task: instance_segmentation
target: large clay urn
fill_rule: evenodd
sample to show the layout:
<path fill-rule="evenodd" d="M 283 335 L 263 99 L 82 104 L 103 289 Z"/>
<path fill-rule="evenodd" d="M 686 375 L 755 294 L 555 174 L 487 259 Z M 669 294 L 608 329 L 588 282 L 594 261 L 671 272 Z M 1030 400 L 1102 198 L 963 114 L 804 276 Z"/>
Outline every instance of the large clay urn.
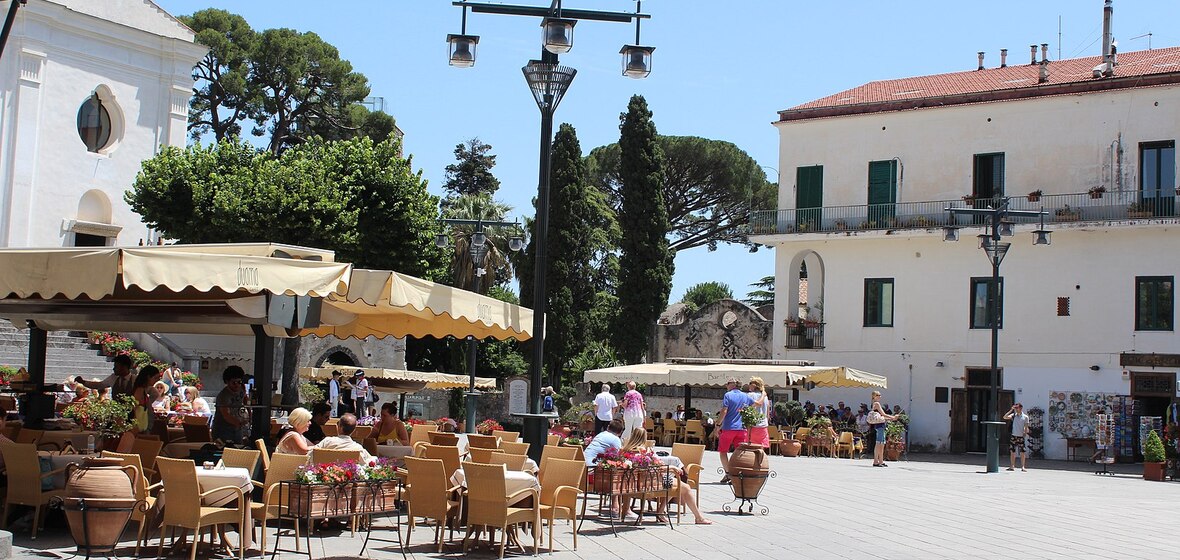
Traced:
<path fill-rule="evenodd" d="M 783 455 L 789 457 L 796 457 L 800 454 L 802 445 L 799 441 L 791 439 L 783 440 L 780 444 L 780 448 Z"/>
<path fill-rule="evenodd" d="M 765 449 L 760 445 L 752 445 L 748 443 L 741 443 L 729 458 L 729 469 L 728 473 L 735 497 L 741 499 L 756 499 L 765 483 L 769 470 L 769 459 Z"/>
<path fill-rule="evenodd" d="M 140 476 L 135 467 L 122 466 L 120 459 L 104 458 L 87 458 L 83 466 L 69 465 L 67 472 L 67 481 L 63 496 L 63 504 L 72 535 L 80 551 L 88 554 L 109 553 L 113 551 L 137 503 L 133 487 L 133 480 Z"/>

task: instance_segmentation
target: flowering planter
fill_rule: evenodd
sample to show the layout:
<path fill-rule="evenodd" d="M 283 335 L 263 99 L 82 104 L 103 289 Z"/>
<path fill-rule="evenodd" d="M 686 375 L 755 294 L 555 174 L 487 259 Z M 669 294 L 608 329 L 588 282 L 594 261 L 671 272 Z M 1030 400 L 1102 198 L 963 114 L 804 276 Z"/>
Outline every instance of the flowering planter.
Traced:
<path fill-rule="evenodd" d="M 885 444 L 884 458 L 888 461 L 895 461 L 899 460 L 901 455 L 905 448 L 905 444 L 902 442 L 894 442 L 892 441 Z"/>
<path fill-rule="evenodd" d="M 399 486 L 396 481 L 367 481 L 354 483 L 354 508 L 356 514 L 373 514 L 390 512 L 396 510 Z"/>
<path fill-rule="evenodd" d="M 636 467 L 619 469 L 597 466 L 594 471 L 592 491 L 599 494 L 606 494 L 619 496 L 665 492 L 671 487 L 668 467 L 662 466 Z"/>

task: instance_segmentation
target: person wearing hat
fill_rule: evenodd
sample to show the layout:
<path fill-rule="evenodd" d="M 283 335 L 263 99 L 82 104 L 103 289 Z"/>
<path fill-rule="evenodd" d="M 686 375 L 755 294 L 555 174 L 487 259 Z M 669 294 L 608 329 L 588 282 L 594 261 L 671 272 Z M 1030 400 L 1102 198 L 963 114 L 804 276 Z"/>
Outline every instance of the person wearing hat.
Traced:
<path fill-rule="evenodd" d="M 732 448 L 746 441 L 746 432 L 743 426 L 740 413 L 740 409 L 754 404 L 754 400 L 747 394 L 739 389 L 738 380 L 734 377 L 728 377 L 726 384 L 727 392 L 723 398 L 720 416 L 722 420 L 718 446 L 722 468 L 725 473 L 720 483 L 728 483 L 730 479 L 728 472 L 729 453 Z"/>
<path fill-rule="evenodd" d="M 352 396 L 355 403 L 354 411 L 358 418 L 367 415 L 366 399 L 370 385 L 365 377 L 365 373 L 363 369 L 359 369 L 355 371 L 352 387 Z"/>
<path fill-rule="evenodd" d="M 328 385 L 328 403 L 331 407 L 330 412 L 330 417 L 339 417 L 340 412 L 339 408 L 343 403 L 342 396 L 341 373 L 339 370 L 333 370 Z"/>

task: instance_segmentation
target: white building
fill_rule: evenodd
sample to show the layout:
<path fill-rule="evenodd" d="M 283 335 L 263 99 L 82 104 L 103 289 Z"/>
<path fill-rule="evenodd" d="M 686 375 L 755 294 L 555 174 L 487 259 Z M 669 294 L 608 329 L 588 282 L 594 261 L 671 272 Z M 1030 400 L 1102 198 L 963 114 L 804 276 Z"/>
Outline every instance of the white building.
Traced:
<path fill-rule="evenodd" d="M 194 42 L 194 33 L 149 0 L 39 0 L 20 7 L 0 64 L 0 246 L 21 247 L 128 245 L 154 241 L 153 235 L 122 199 L 144 160 L 156 154 L 161 146 L 185 146 L 188 104 L 193 88 L 192 68 L 208 50 Z M 0 2 L 1 20 L 10 2 Z"/>
<path fill-rule="evenodd" d="M 1160 415 L 1175 396 L 1180 353 L 1174 309 L 1175 279 L 1180 272 L 1175 145 L 1180 132 L 1180 47 L 1118 54 L 1112 76 L 1093 77 L 1102 57 L 1028 63 L 947 74 L 873 82 L 779 112 L 781 186 L 778 211 L 755 213 L 752 240 L 777 248 L 774 357 L 856 367 L 889 376 L 883 400 L 912 414 L 911 444 L 941 450 L 982 451 L 990 372 L 990 327 L 986 304 L 992 266 L 972 238 L 984 230 L 960 216 L 962 242 L 945 243 L 941 226 L 950 222 L 947 206 L 988 205 L 994 196 L 1010 196 L 1013 209 L 1046 209 L 1045 229 L 1052 230 L 1052 245 L 1033 246 L 1035 223 L 1019 222 L 1002 266 L 999 353 L 1003 404 L 1008 398 L 1045 411 L 1043 445 L 1048 458 L 1066 456 L 1066 435 L 1085 436 L 1092 416 L 1052 410 L 1049 405 L 1082 408 L 1091 395 L 1069 396 L 1070 392 L 1127 394 L 1141 400 L 1143 414 Z M 800 396 L 820 404 L 869 402 L 868 391 L 815 391 Z M 806 269 L 810 302 L 799 306 L 800 268 Z"/>

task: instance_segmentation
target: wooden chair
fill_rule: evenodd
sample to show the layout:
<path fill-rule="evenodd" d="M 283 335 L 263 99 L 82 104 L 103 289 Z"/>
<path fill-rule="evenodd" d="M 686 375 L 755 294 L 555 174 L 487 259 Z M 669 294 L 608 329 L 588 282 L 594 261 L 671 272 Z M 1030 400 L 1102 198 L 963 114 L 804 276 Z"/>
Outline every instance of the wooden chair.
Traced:
<path fill-rule="evenodd" d="M 680 435 L 681 429 L 674 419 L 663 419 L 663 443 L 665 446 L 669 446 L 681 439 Z"/>
<path fill-rule="evenodd" d="M 321 427 L 326 437 L 333 437 L 339 435 L 339 431 L 338 427 L 335 422 L 331 422 L 326 424 Z"/>
<path fill-rule="evenodd" d="M 245 468 L 253 478 L 261 453 L 257 450 L 238 449 L 227 447 L 223 451 L 222 458 L 220 462 L 221 466 L 230 467 Z"/>
<path fill-rule="evenodd" d="M 350 435 L 351 438 L 359 443 L 362 442 L 372 434 L 373 426 L 357 426 L 354 430 Z"/>
<path fill-rule="evenodd" d="M 377 457 L 377 448 L 378 444 L 376 438 L 372 437 L 368 437 L 361 442 L 366 451 L 372 456 Z"/>
<path fill-rule="evenodd" d="M 496 437 L 476 434 L 468 434 L 467 438 L 469 448 L 499 449 L 499 446 Z"/>
<path fill-rule="evenodd" d="M 648 439 L 655 439 L 655 423 L 653 419 L 649 417 L 645 417 L 643 423 L 643 427 L 646 432 Z"/>
<path fill-rule="evenodd" d="M 192 460 L 161 457 L 157 462 L 166 492 L 167 505 L 163 509 L 157 558 L 163 554 L 164 529 L 168 527 L 194 530 L 194 538 L 189 560 L 195 559 L 201 528 L 208 526 L 211 530 L 222 524 L 238 524 L 242 532 L 249 530 L 246 524 L 245 496 L 240 488 L 232 485 L 201 492 L 197 477 L 195 464 Z M 211 493 L 222 493 L 228 491 L 237 494 L 239 507 L 211 507 L 202 505 L 202 500 Z M 239 538 L 239 557 L 244 560 L 244 539 Z"/>
<path fill-rule="evenodd" d="M 586 470 L 584 461 L 565 459 L 549 458 L 543 459 L 541 473 L 539 478 L 541 486 L 540 497 L 540 514 L 543 522 L 547 521 L 549 526 L 549 550 L 551 554 L 554 547 L 553 526 L 558 515 L 571 523 L 573 535 L 573 549 L 577 550 L 577 504 Z"/>
<path fill-rule="evenodd" d="M 143 473 L 140 456 L 135 454 L 122 454 L 114 452 L 102 451 L 101 457 L 117 458 L 121 460 L 123 466 L 135 467 L 136 471 L 135 481 L 132 486 L 137 500 L 142 500 L 145 506 L 142 510 L 138 507 L 132 510 L 131 521 L 138 521 L 139 526 L 137 533 L 136 554 L 138 558 L 141 545 L 147 545 L 148 534 L 146 530 L 147 512 L 154 508 L 156 499 L 151 493 L 162 487 L 161 483 L 151 484 Z"/>
<path fill-rule="evenodd" d="M 310 462 L 314 464 L 343 462 L 348 461 L 360 462 L 362 455 L 360 450 L 343 450 L 312 448 L 310 455 Z"/>
<path fill-rule="evenodd" d="M 552 458 L 556 459 L 573 460 L 577 459 L 577 452 L 580 448 L 572 447 L 567 447 L 547 445 L 543 447 L 540 464 L 543 467 L 547 459 Z"/>
<path fill-rule="evenodd" d="M 558 446 L 562 438 L 563 437 L 555 434 L 547 434 L 547 441 L 546 446 Z"/>
<path fill-rule="evenodd" d="M 266 471 L 270 468 L 270 458 L 268 449 L 264 440 L 260 438 L 255 440 L 255 445 L 260 453 L 260 458 L 262 462 L 263 470 Z"/>
<path fill-rule="evenodd" d="M 270 425 L 269 434 L 272 441 L 276 438 L 283 425 L 275 418 L 271 418 Z"/>
<path fill-rule="evenodd" d="M 692 443 L 694 442 L 702 444 L 705 442 L 706 437 L 704 427 L 701 421 L 693 419 L 686 422 L 683 438 L 684 443 Z"/>
<path fill-rule="evenodd" d="M 184 438 L 186 442 L 195 443 L 211 442 L 212 440 L 209 424 L 207 418 L 200 416 L 185 416 L 182 421 L 182 426 L 184 433 Z"/>
<path fill-rule="evenodd" d="M 252 480 L 253 485 L 262 490 L 262 500 L 251 504 L 251 510 L 252 520 L 260 523 L 262 532 L 260 546 L 262 551 L 266 551 L 266 525 L 268 520 L 278 518 L 281 505 L 287 501 L 287 497 L 281 494 L 281 487 L 280 482 L 295 480 L 297 468 L 307 464 L 308 457 L 303 455 L 276 453 L 270 460 L 271 467 L 266 470 L 263 484 Z M 300 546 L 299 539 L 299 524 L 295 522 L 297 553 Z"/>
<path fill-rule="evenodd" d="M 508 527 L 520 523 L 533 523 L 533 555 L 536 556 L 539 548 L 538 539 L 540 531 L 540 514 L 539 491 L 534 488 L 527 488 L 508 496 L 506 490 L 505 471 L 503 466 L 474 463 L 463 463 L 467 487 L 468 530 L 464 540 L 464 553 L 468 551 L 470 538 L 476 527 L 499 528 L 501 532 L 499 558 L 503 559 Z M 528 497 L 532 498 L 531 507 L 518 507 L 519 502 Z"/>
<path fill-rule="evenodd" d="M 6 500 L 3 510 L 3 519 L 0 519 L 0 528 L 6 528 L 10 509 L 14 505 L 25 505 L 35 508 L 30 538 L 36 539 L 38 526 L 43 523 L 42 508 L 48 504 L 50 500 L 62 494 L 65 489 L 42 490 L 42 479 L 64 473 L 65 469 L 58 469 L 42 474 L 36 446 L 32 443 L 0 443 L 0 452 L 4 459 L 8 481 Z"/>
<path fill-rule="evenodd" d="M 491 436 L 497 438 L 504 442 L 518 442 L 520 438 L 519 432 L 515 432 L 496 430 L 492 432 Z"/>
<path fill-rule="evenodd" d="M 38 444 L 44 433 L 44 430 L 34 429 L 25 427 L 21 427 L 14 439 L 14 443 L 27 444 Z"/>
<path fill-rule="evenodd" d="M 781 454 L 781 444 L 783 440 L 782 434 L 779 428 L 772 425 L 768 427 L 769 445 L 769 452 L 772 454 L 777 455 Z"/>
<path fill-rule="evenodd" d="M 438 547 L 438 552 L 442 553 L 443 546 L 442 531 L 444 523 L 451 528 L 451 540 L 454 538 L 454 525 L 460 512 L 460 502 L 450 499 L 461 489 L 457 486 L 451 487 L 448 482 L 450 475 L 446 473 L 449 470 L 442 459 L 407 457 L 404 459 L 407 473 L 406 498 L 408 509 L 409 526 L 407 530 L 405 546 L 409 547 L 409 541 L 418 517 L 436 520 L 435 540 Z"/>
<path fill-rule="evenodd" d="M 419 442 L 430 443 L 429 434 L 438 430 L 437 425 L 433 424 L 419 424 L 413 426 L 412 430 L 410 430 L 410 446 L 413 447 Z"/>
<path fill-rule="evenodd" d="M 809 450 L 808 447 L 808 438 L 811 431 L 809 427 L 801 427 L 796 429 L 792 438 L 800 444 L 800 450 L 802 454 L 807 454 Z"/>
<path fill-rule="evenodd" d="M 470 461 L 480 463 L 487 464 L 491 464 L 491 457 L 493 452 L 497 452 L 499 450 L 485 448 L 473 447 L 469 449 L 468 456 Z"/>
<path fill-rule="evenodd" d="M 460 454 L 457 446 L 447 446 L 426 444 L 424 448 L 423 458 L 442 460 L 445 472 L 448 478 L 456 472 L 461 466 Z"/>
<path fill-rule="evenodd" d="M 159 440 L 148 439 L 144 438 L 137 438 L 131 443 L 130 453 L 140 455 L 143 474 L 150 480 L 157 480 L 156 461 L 163 446 L 163 442 Z"/>
<path fill-rule="evenodd" d="M 836 457 L 840 457 L 842 452 L 846 452 L 849 459 L 853 459 L 854 447 L 854 440 L 853 433 L 848 431 L 840 433 L 838 441 L 834 444 L 834 453 Z"/>
<path fill-rule="evenodd" d="M 527 455 L 522 455 L 508 454 L 501 451 L 492 451 L 490 455 L 489 463 L 494 464 L 502 464 L 506 466 L 508 470 L 517 471 L 524 471 Z"/>
<path fill-rule="evenodd" d="M 527 455 L 530 447 L 530 443 L 520 442 L 501 441 L 500 450 L 508 454 L 521 455 Z"/>
<path fill-rule="evenodd" d="M 453 433 L 436 431 L 427 432 L 430 445 L 451 446 L 458 446 L 460 439 L 458 435 Z"/>

